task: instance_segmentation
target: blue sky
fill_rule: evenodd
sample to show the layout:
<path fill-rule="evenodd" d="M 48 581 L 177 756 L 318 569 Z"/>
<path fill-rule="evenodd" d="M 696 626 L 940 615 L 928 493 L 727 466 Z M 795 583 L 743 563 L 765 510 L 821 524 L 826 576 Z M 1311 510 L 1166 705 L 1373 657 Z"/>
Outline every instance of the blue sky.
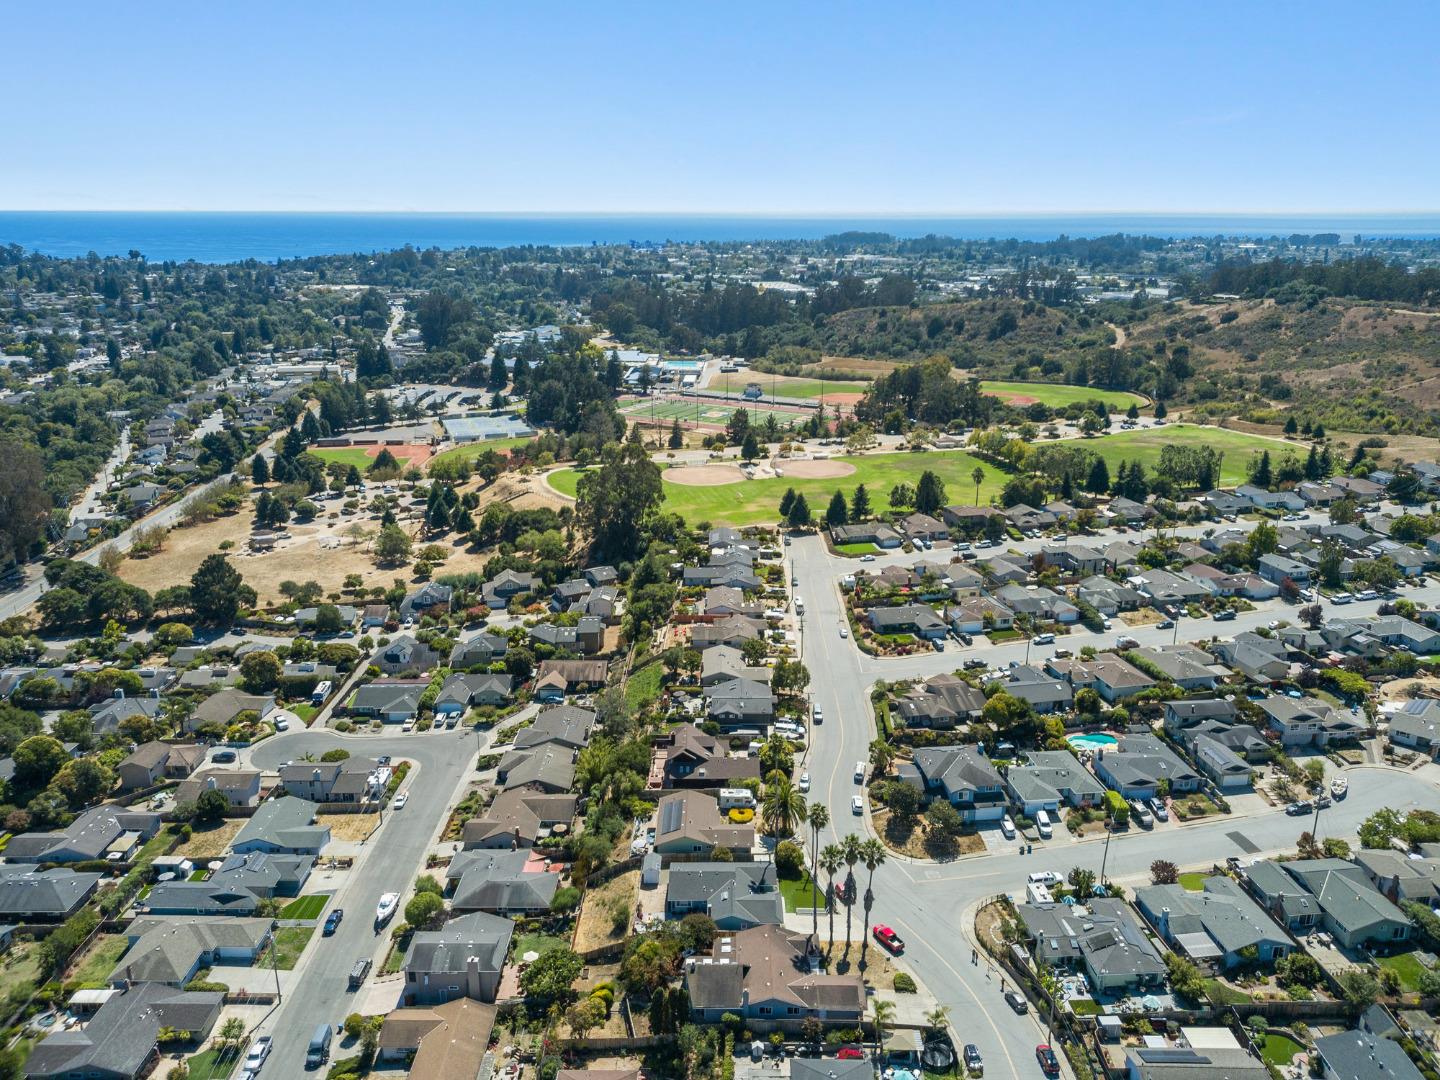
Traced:
<path fill-rule="evenodd" d="M 1440 5 L 1296 3 L 743 3 L 246 3 L 27 4 L 8 7 L 0 208 L 877 213 L 1439 210 Z"/>

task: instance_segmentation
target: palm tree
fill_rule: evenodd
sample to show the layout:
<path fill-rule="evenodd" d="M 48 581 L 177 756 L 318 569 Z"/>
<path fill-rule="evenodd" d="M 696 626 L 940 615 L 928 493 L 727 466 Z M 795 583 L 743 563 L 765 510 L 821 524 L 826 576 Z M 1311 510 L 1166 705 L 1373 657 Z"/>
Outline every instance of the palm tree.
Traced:
<path fill-rule="evenodd" d="M 819 859 L 819 846 L 818 842 L 820 831 L 829 824 L 829 815 L 827 806 L 817 801 L 809 804 L 806 816 L 812 835 L 811 869 L 812 885 L 812 936 L 818 940 L 818 891 L 817 870 Z"/>
<path fill-rule="evenodd" d="M 861 857 L 868 871 L 867 889 L 864 898 L 864 931 L 862 937 L 862 956 L 868 945 L 869 920 L 873 901 L 873 876 L 876 869 L 886 861 L 886 848 L 876 837 L 870 837 L 861 844 Z"/>
<path fill-rule="evenodd" d="M 982 467 L 976 466 L 971 475 L 971 477 L 975 484 L 976 489 L 975 504 L 978 506 L 980 495 L 980 490 L 985 478 L 985 473 Z"/>
<path fill-rule="evenodd" d="M 875 1033 L 876 1045 L 876 1055 L 877 1061 L 883 1042 L 885 1026 L 895 1018 L 895 1006 L 893 1002 L 879 999 L 872 999 L 872 1021 Z"/>
<path fill-rule="evenodd" d="M 829 932 L 829 941 L 833 949 L 834 931 L 834 877 L 844 863 L 843 850 L 838 844 L 827 844 L 819 854 L 818 866 L 827 874 L 828 882 L 827 896 L 828 900 Z M 827 949 L 827 956 L 831 950 Z"/>
<path fill-rule="evenodd" d="M 936 1034 L 942 1034 L 948 1025 L 949 1006 L 938 1005 L 925 1015 L 925 1021 L 928 1028 Z"/>
<path fill-rule="evenodd" d="M 790 778 L 777 770 L 768 775 L 763 807 L 763 812 L 768 831 L 777 838 L 793 834 L 796 824 L 805 820 L 806 804 L 803 796 L 794 785 Z"/>
<path fill-rule="evenodd" d="M 852 917 L 854 894 L 854 883 L 853 872 L 855 865 L 863 859 L 863 845 L 859 837 L 852 833 L 844 837 L 841 843 L 842 858 L 847 867 L 847 893 L 849 900 L 846 905 L 847 909 L 846 928 L 846 951 L 847 959 L 851 941 Z"/>

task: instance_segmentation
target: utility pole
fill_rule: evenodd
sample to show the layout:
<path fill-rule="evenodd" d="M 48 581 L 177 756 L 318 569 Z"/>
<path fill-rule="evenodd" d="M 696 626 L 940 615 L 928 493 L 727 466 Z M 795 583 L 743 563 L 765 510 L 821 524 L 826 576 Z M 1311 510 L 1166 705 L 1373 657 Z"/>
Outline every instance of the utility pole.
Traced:
<path fill-rule="evenodd" d="M 272 971 L 274 976 L 276 989 L 276 999 L 277 1005 L 283 1002 L 281 990 L 281 986 L 278 973 L 278 943 L 275 938 L 275 931 L 272 930 L 271 946 L 270 953 L 271 951 Z"/>
<path fill-rule="evenodd" d="M 1106 868 L 1108 860 L 1108 853 L 1111 837 L 1113 834 L 1113 824 L 1110 820 L 1105 823 L 1106 832 L 1106 836 L 1102 854 L 1102 864 L 1100 872 L 1100 880 L 1102 884 L 1106 884 Z"/>

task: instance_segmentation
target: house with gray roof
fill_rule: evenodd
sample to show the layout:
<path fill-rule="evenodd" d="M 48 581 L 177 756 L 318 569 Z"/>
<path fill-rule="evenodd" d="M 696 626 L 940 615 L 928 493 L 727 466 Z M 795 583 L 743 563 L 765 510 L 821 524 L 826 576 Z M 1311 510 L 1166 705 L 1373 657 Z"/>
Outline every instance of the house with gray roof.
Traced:
<path fill-rule="evenodd" d="M 404 723 L 414 718 L 419 708 L 419 701 L 428 685 L 428 679 L 379 679 L 361 686 L 355 691 L 348 705 L 348 711 L 353 715 L 377 719 L 384 723 Z"/>
<path fill-rule="evenodd" d="M 393 675 L 428 672 L 440 663 L 440 656 L 434 649 L 410 635 L 406 634 L 395 637 L 373 657 L 372 662 L 384 674 Z"/>
<path fill-rule="evenodd" d="M 94 893 L 103 876 L 98 873 L 83 873 L 56 867 L 41 872 L 25 867 L 0 866 L 0 919 L 7 922 L 63 920 L 81 909 Z"/>
<path fill-rule="evenodd" d="M 82 812 L 62 831 L 23 833 L 13 836 L 3 852 L 6 863 L 65 863 L 97 860 L 116 852 L 128 860 L 134 851 L 158 832 L 161 821 L 159 814 L 127 809 L 116 805 L 104 804 Z"/>
<path fill-rule="evenodd" d="M 663 855 L 686 854 L 692 855 L 709 854 L 723 847 L 738 858 L 748 858 L 755 841 L 755 830 L 752 825 L 732 823 L 720 810 L 716 799 L 700 790 L 682 790 L 667 793 L 660 798 L 657 809 L 657 827 L 654 851 Z"/>
<path fill-rule="evenodd" d="M 86 1025 L 54 1032 L 33 1048 L 25 1064 L 25 1075 L 36 1080 L 72 1080 L 76 1077 L 98 1077 L 104 1080 L 130 1080 L 145 1074 L 159 1057 L 158 1038 L 162 1028 L 182 1032 L 192 1041 L 204 1041 L 220 1015 L 224 997 L 222 992 L 188 992 L 154 982 L 124 988 L 108 998 Z"/>
<path fill-rule="evenodd" d="M 415 932 L 406 955 L 402 1001 L 406 1006 L 439 1004 L 460 998 L 490 1003 L 495 1001 L 514 930 L 514 924 L 510 919 L 487 912 L 479 911 L 450 919 L 440 930 Z"/>
<path fill-rule="evenodd" d="M 159 714 L 161 702 L 158 698 L 146 697 L 126 697 L 123 691 L 116 691 L 116 696 L 88 707 L 92 730 L 98 738 L 116 733 L 121 723 L 134 717 L 153 719 Z"/>
<path fill-rule="evenodd" d="M 725 645 L 716 645 L 702 652 L 701 686 L 707 687 L 733 679 L 740 678 L 768 684 L 773 676 L 773 669 L 762 665 L 754 666 L 746 664 L 740 649 Z"/>
<path fill-rule="evenodd" d="M 1073 701 L 1073 690 L 1069 682 L 1046 673 L 1030 665 L 1009 669 L 1003 677 L 1001 689 L 1012 696 L 1026 702 L 1039 714 L 1066 712 L 1070 709 Z"/>
<path fill-rule="evenodd" d="M 149 787 L 163 779 L 185 780 L 205 758 L 205 748 L 194 744 L 174 744 L 152 741 L 141 745 L 118 764 L 116 772 L 122 790 L 131 791 Z"/>
<path fill-rule="evenodd" d="M 226 963 L 249 966 L 270 941 L 275 921 L 269 918 L 178 918 L 146 916 L 133 920 L 126 932 L 130 945 L 108 977 L 110 985 L 121 988 L 138 983 L 157 983 L 178 988 L 191 981 L 200 969 Z"/>
<path fill-rule="evenodd" d="M 261 788 L 262 773 L 258 770 L 225 768 L 203 768 L 174 788 L 174 801 L 176 806 L 193 803 L 206 791 L 219 791 L 230 807 L 250 807 L 258 804 Z"/>
<path fill-rule="evenodd" d="M 870 608 L 864 617 L 875 633 L 887 635 L 909 633 L 928 640 L 942 638 L 947 634 L 947 624 L 931 606 L 920 604 L 911 604 L 898 606 Z"/>
<path fill-rule="evenodd" d="M 495 914 L 533 915 L 547 912 L 559 885 L 559 875 L 546 870 L 544 862 L 528 850 L 509 851 L 485 849 L 463 850 L 455 855 L 446 871 L 447 881 L 453 886 L 452 907 L 455 911 L 483 911 Z"/>
<path fill-rule="evenodd" d="M 511 699 L 512 677 L 507 674 L 452 674 L 444 682 L 434 704 L 434 711 L 437 716 L 461 715 L 473 706 L 497 706 Z"/>
<path fill-rule="evenodd" d="M 1126 584 L 1096 575 L 1081 581 L 1076 588 L 1077 599 L 1092 606 L 1103 615 L 1112 616 L 1121 611 L 1135 611 L 1148 600 L 1140 591 Z"/>
<path fill-rule="evenodd" d="M 1233 639 L 1213 642 L 1208 646 L 1210 652 L 1223 663 L 1238 671 L 1250 681 L 1262 685 L 1268 685 L 1288 677 L 1291 665 L 1288 659 L 1288 649 L 1281 641 L 1263 637 L 1252 632 L 1243 632 Z"/>
<path fill-rule="evenodd" d="M 1028 936 L 1038 964 L 1084 973 L 1097 994 L 1116 995 L 1164 986 L 1167 966 L 1135 914 L 1124 901 L 1117 898 L 1094 897 L 1083 906 L 1052 903 L 1018 905 L 1017 912 Z"/>
<path fill-rule="evenodd" d="M 1237 709 L 1233 701 L 1228 699 L 1208 698 L 1167 701 L 1164 704 L 1164 725 L 1166 732 L 1176 738 L 1185 730 L 1209 721 L 1231 722 L 1237 717 Z"/>
<path fill-rule="evenodd" d="M 457 670 L 466 670 L 476 667 L 487 666 L 505 657 L 508 651 L 509 643 L 507 638 L 500 634 L 485 632 L 453 646 L 448 659 L 448 666 Z"/>
<path fill-rule="evenodd" d="M 192 732 L 207 724 L 216 724 L 227 728 L 244 712 L 255 712 L 262 721 L 277 708 L 273 695 L 253 695 L 245 693 L 234 687 L 227 687 L 212 695 L 198 705 L 182 724 L 185 731 Z"/>
<path fill-rule="evenodd" d="M 1362 848 L 1352 856 L 1353 861 L 1363 870 L 1370 881 L 1387 899 L 1396 904 L 1406 901 L 1420 902 L 1431 908 L 1440 907 L 1440 859 L 1431 857 L 1417 858 L 1406 856 L 1395 850 Z"/>
<path fill-rule="evenodd" d="M 522 789 L 554 793 L 569 793 L 574 779 L 577 750 L 563 744 L 547 742 L 533 747 L 511 750 L 503 756 L 497 766 L 496 780 L 505 790 Z"/>
<path fill-rule="evenodd" d="M 1229 793 L 1243 791 L 1250 787 L 1252 780 L 1252 768 L 1244 758 L 1223 741 L 1205 733 L 1193 733 L 1186 743 L 1197 768 L 1223 792 Z"/>
<path fill-rule="evenodd" d="M 1320 1037 L 1315 1042 L 1315 1052 L 1320 1061 L 1325 1080 L 1375 1080 L 1378 1076 L 1391 1080 L 1422 1080 L 1423 1075 L 1397 1040 L 1360 1030 L 1350 1030 Z"/>
<path fill-rule="evenodd" d="M 246 822 L 231 844 L 231 850 L 236 853 L 262 852 L 276 854 L 317 856 L 330 839 L 330 828 L 316 823 L 317 805 L 290 795 L 264 802 Z"/>
<path fill-rule="evenodd" d="M 447 612 L 451 609 L 453 601 L 453 590 L 451 586 L 432 581 L 407 594 L 400 604 L 399 613 L 402 619 L 407 618 L 418 620 L 424 616 L 438 612 Z"/>
<path fill-rule="evenodd" d="M 288 795 L 316 803 L 343 803 L 358 804 L 376 800 L 383 796 L 390 773 L 389 767 L 380 767 L 374 759 L 364 757 L 351 757 L 339 762 L 298 761 L 282 766 L 279 771 L 279 780 Z"/>
<path fill-rule="evenodd" d="M 1042 586 L 1027 587 L 1018 583 L 1003 585 L 994 594 L 997 600 L 1016 613 L 1025 615 L 1040 621 L 1067 624 L 1076 622 L 1079 617 L 1079 609 L 1054 591 Z"/>
<path fill-rule="evenodd" d="M 1271 695 L 1256 703 L 1268 719 L 1268 726 L 1278 734 L 1282 747 L 1308 746 L 1325 747 L 1333 743 L 1356 738 L 1366 730 L 1365 722 L 1318 699 L 1311 697 L 1292 698 L 1288 696 Z"/>
<path fill-rule="evenodd" d="M 736 678 L 714 684 L 704 689 L 707 719 L 726 729 L 767 726 L 773 721 L 776 699 L 768 684 L 743 678 Z"/>
<path fill-rule="evenodd" d="M 501 572 L 482 587 L 482 596 L 485 602 L 491 609 L 504 610 L 511 600 L 534 591 L 537 586 L 537 580 L 532 574 L 507 569 Z"/>
<path fill-rule="evenodd" d="M 764 1021 L 797 1030 L 804 1019 L 813 1018 L 826 1025 L 857 1024 L 866 1013 L 866 989 L 858 973 L 828 974 L 820 969 L 818 947 L 808 934 L 795 933 L 780 926 L 766 924 L 716 938 L 710 958 L 693 957 L 686 961 L 684 979 L 693 1019 L 699 1022 L 718 1022 L 725 1013 L 734 1013 L 750 1021 Z"/>
<path fill-rule="evenodd" d="M 1205 967 L 1215 965 L 1228 969 L 1247 961 L 1250 949 L 1261 963 L 1272 963 L 1294 950 L 1294 942 L 1235 880 L 1222 874 L 1204 878 L 1201 891 L 1192 891 L 1178 884 L 1145 886 L 1135 890 L 1136 906 L 1170 947 Z"/>
<path fill-rule="evenodd" d="M 1043 809 L 1050 814 L 1056 813 L 1062 804 L 1075 807 L 1099 806 L 1105 799 L 1105 789 L 1069 750 L 1034 750 L 1027 753 L 1027 764 L 1012 765 L 1005 774 L 1006 788 L 1024 816 L 1033 818 L 1036 812 Z"/>
<path fill-rule="evenodd" d="M 903 719 L 907 727 L 939 729 L 951 729 L 979 718 L 986 700 L 982 692 L 953 674 L 942 674 L 931 677 L 903 694 L 896 702 L 894 711 Z"/>
<path fill-rule="evenodd" d="M 1189 644 L 1175 644 L 1140 648 L 1134 652 L 1161 672 L 1166 680 L 1187 691 L 1214 690 L 1223 676 L 1223 669 L 1216 665 L 1210 655 Z"/>
<path fill-rule="evenodd" d="M 1320 925 L 1346 947 L 1400 942 L 1408 938 L 1411 928 L 1410 920 L 1375 888 L 1363 867 L 1339 859 L 1316 859 L 1285 862 L 1262 860 L 1247 868 L 1246 877 L 1251 893 L 1290 931 L 1303 934 Z"/>
<path fill-rule="evenodd" d="M 1231 1036 L 1229 1045 L 1196 1047 L 1184 1046 L 1129 1046 L 1124 1048 L 1125 1074 L 1129 1080 L 1271 1080 L 1267 1065 L 1241 1047 Z"/>
<path fill-rule="evenodd" d="M 1055 677 L 1065 679 L 1075 689 L 1092 688 L 1108 703 L 1112 704 L 1156 686 L 1158 682 L 1145 672 L 1117 655 L 1105 653 L 1090 660 L 1051 657 L 1045 663 L 1045 671 Z"/>
<path fill-rule="evenodd" d="M 927 801 L 941 796 L 953 805 L 967 824 L 984 821 L 997 821 L 1004 815 L 1006 800 L 1004 780 L 989 760 L 973 745 L 932 747 L 916 749 L 910 764 L 902 764 L 897 773 L 901 779 L 919 788 Z"/>
<path fill-rule="evenodd" d="M 1164 782 L 1171 794 L 1178 794 L 1196 791 L 1201 787 L 1201 778 L 1198 772 L 1174 752 L 1169 746 L 1153 735 L 1134 734 L 1123 737 L 1116 748 L 1096 751 L 1093 761 L 1095 773 L 1106 785 L 1128 799 L 1150 799 L 1157 795 Z"/>
<path fill-rule="evenodd" d="M 665 910 L 667 917 L 677 919 L 696 912 L 710 916 L 720 930 L 733 931 L 765 924 L 782 924 L 784 915 L 784 901 L 779 889 L 774 862 L 712 862 L 676 863 L 670 868 L 665 895 Z M 823 890 L 819 899 L 823 907 L 824 895 Z"/>
<path fill-rule="evenodd" d="M 551 835 L 556 826 L 568 826 L 574 818 L 578 798 L 572 794 L 549 794 L 517 789 L 499 793 L 476 817 L 464 823 L 462 830 L 462 842 L 465 849 L 486 848 L 507 850 L 532 847 L 539 840 Z"/>

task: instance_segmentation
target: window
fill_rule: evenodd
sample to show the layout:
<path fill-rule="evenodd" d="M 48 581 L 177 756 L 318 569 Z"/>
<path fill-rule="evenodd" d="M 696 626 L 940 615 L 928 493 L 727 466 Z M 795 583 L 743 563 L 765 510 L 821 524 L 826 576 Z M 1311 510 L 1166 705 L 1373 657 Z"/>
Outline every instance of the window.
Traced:
<path fill-rule="evenodd" d="M 771 1015 L 772 1011 L 771 1007 L 766 1006 L 764 1007 L 760 1007 L 758 1011 L 760 1015 L 765 1016 Z"/>

